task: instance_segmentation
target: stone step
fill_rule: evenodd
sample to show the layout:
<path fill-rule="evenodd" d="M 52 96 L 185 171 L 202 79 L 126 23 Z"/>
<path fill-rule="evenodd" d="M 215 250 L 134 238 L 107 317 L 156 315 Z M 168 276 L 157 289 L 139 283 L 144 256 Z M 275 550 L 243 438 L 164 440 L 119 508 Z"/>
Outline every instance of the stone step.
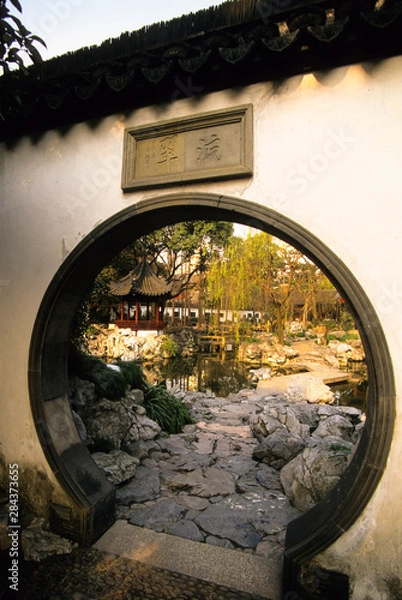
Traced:
<path fill-rule="evenodd" d="M 98 550 L 133 560 L 152 567 L 164 569 L 211 583 L 258 596 L 262 599 L 271 600 L 279 600 L 281 596 L 282 562 L 265 558 L 207 544 L 197 542 L 135 526 L 121 520 L 115 523 L 93 546 Z"/>

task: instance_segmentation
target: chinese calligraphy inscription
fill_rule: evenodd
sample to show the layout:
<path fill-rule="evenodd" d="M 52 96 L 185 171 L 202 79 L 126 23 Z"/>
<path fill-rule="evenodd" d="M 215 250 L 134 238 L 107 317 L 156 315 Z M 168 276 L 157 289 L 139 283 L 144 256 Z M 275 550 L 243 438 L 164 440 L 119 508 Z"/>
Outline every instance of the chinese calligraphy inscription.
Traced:
<path fill-rule="evenodd" d="M 252 175 L 252 107 L 248 105 L 233 109 L 189 117 L 176 121 L 164 122 L 156 125 L 126 130 L 123 163 L 122 189 L 127 190 L 209 179 L 219 179 L 231 177 L 243 177 Z"/>
<path fill-rule="evenodd" d="M 222 157 L 221 150 L 221 139 L 216 133 L 212 133 L 209 137 L 201 137 L 199 141 L 200 145 L 196 148 L 199 152 L 197 159 L 198 162 L 211 160 L 220 161 Z"/>
<path fill-rule="evenodd" d="M 138 144 L 136 173 L 138 177 L 144 177 L 157 175 L 160 176 L 171 173 L 179 173 L 183 168 L 183 154 L 182 141 L 177 133 L 171 135 L 163 136 L 147 140 L 141 140 Z"/>

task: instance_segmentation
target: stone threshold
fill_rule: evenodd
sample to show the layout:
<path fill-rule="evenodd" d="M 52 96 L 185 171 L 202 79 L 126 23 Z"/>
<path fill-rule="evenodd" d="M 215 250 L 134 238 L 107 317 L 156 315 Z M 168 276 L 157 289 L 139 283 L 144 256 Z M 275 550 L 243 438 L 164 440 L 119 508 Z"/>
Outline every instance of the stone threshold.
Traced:
<path fill-rule="evenodd" d="M 148 529 L 132 525 L 120 519 L 92 546 L 101 551 L 137 561 L 152 567 L 164 569 L 218 585 L 255 595 L 268 600 L 280 600 L 281 594 L 282 562 L 207 544 L 181 538 L 163 533 L 157 533 Z"/>

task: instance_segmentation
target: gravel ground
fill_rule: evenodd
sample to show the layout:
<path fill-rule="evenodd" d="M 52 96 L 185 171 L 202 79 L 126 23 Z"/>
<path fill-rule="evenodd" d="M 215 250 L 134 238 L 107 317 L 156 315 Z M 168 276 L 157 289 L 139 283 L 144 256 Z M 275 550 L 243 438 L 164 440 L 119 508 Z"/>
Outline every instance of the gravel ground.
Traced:
<path fill-rule="evenodd" d="M 180 574 L 152 567 L 127 559 L 104 553 L 94 549 L 75 549 L 70 555 L 54 556 L 40 563 L 25 563 L 21 569 L 19 594 L 11 593 L 0 594 L 1 600 L 93 600 L 263 600 L 260 596 L 246 593 L 213 584 Z"/>

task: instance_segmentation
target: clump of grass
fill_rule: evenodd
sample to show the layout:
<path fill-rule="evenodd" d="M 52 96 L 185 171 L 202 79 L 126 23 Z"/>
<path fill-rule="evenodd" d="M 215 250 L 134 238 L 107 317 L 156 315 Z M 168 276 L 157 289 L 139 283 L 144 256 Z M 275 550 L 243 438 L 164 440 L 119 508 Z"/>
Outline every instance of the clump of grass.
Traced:
<path fill-rule="evenodd" d="M 121 360 L 117 362 L 117 366 L 119 367 L 121 374 L 127 386 L 128 386 L 132 389 L 139 389 L 145 392 L 147 388 L 147 383 L 145 375 L 142 368 L 140 364 L 134 361 L 121 361 Z"/>
<path fill-rule="evenodd" d="M 145 394 L 144 405 L 147 416 L 159 424 L 163 431 L 170 434 L 180 433 L 185 425 L 193 422 L 190 414 L 188 410 L 181 401 L 168 392 L 164 386 L 160 384 L 155 386 L 149 386 Z"/>

